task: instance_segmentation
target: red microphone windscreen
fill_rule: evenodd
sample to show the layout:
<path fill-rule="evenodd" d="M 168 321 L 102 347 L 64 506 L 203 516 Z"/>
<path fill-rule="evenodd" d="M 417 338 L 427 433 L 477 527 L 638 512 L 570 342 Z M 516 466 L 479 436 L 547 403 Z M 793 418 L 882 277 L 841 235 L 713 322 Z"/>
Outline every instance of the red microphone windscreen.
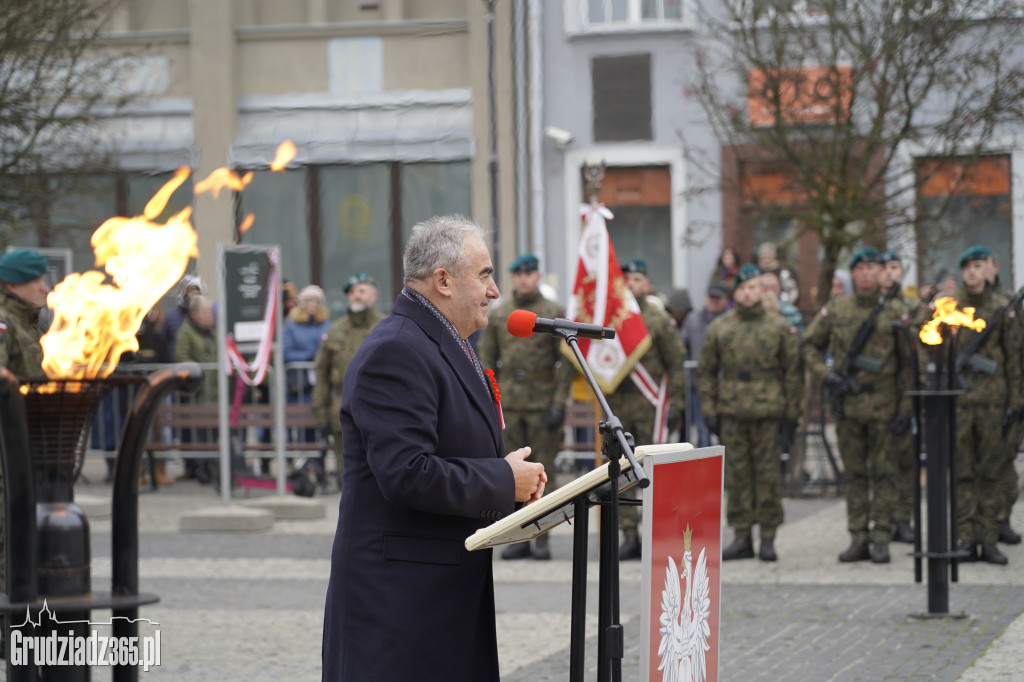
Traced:
<path fill-rule="evenodd" d="M 509 316 L 507 322 L 507 329 L 512 336 L 523 338 L 534 336 L 533 330 L 537 316 L 535 313 L 528 311 L 519 309 L 512 312 Z"/>

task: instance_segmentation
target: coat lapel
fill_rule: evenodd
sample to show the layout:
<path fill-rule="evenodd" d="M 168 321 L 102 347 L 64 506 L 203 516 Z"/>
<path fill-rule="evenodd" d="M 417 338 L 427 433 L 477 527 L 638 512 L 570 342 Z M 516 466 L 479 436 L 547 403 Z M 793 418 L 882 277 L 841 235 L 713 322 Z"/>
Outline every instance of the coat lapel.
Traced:
<path fill-rule="evenodd" d="M 393 314 L 409 317 L 438 345 L 442 355 L 451 368 L 461 384 L 485 419 L 497 446 L 500 451 L 500 434 L 498 413 L 491 390 L 481 380 L 472 361 L 463 347 L 453 336 L 443 323 L 421 305 L 399 294 L 392 311 Z"/>

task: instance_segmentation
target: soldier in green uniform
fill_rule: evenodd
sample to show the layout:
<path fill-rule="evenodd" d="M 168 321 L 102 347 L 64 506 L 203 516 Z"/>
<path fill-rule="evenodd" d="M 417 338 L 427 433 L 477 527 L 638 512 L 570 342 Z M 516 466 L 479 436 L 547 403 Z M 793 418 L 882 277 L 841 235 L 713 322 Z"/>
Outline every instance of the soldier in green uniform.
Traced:
<path fill-rule="evenodd" d="M 879 283 L 879 255 L 876 249 L 868 247 L 856 251 L 849 264 L 855 292 L 826 303 L 808 327 L 802 346 L 804 360 L 814 379 L 822 381 L 838 402 L 837 434 L 846 478 L 847 527 L 853 542 L 838 558 L 842 562 L 870 560 L 876 563 L 888 563 L 890 559 L 888 545 L 892 537 L 897 493 L 896 489 L 897 467 L 891 444 L 893 436 L 901 436 L 909 430 L 911 405 L 905 393 L 910 387 L 910 354 L 901 326 L 907 322 L 906 310 L 901 302 L 882 298 Z M 852 348 L 861 329 L 871 331 L 859 348 Z M 830 350 L 834 363 L 832 369 L 826 364 L 825 352 Z M 874 326 L 863 326 L 868 318 L 873 318 Z"/>
<path fill-rule="evenodd" d="M 897 467 L 896 493 L 897 493 L 894 515 L 895 525 L 892 539 L 897 542 L 913 543 L 914 537 L 911 521 L 913 510 L 913 476 L 918 474 L 917 455 L 914 451 L 914 439 L 912 430 L 908 429 L 903 435 L 893 435 L 891 442 Z M 901 287 L 904 270 L 899 254 L 890 250 L 880 254 L 880 268 L 879 283 L 883 296 L 893 295 L 906 309 L 909 322 L 903 333 L 915 334 L 926 312 L 917 300 L 907 296 L 900 290 L 893 292 L 893 287 Z M 908 344 L 917 342 L 908 337 Z"/>
<path fill-rule="evenodd" d="M 43 377 L 42 363 L 43 355 L 40 341 L 43 331 L 39 323 L 39 314 L 46 301 L 49 288 L 46 281 L 47 261 L 40 253 L 30 250 L 17 250 L 5 254 L 0 260 L 0 352 L 0 364 L 19 377 Z M 3 487 L 3 472 L 0 466 L 0 592 L 6 589 L 5 575 L 6 563 L 4 548 L 6 535 Z"/>
<path fill-rule="evenodd" d="M 734 309 L 715 319 L 709 326 L 699 358 L 697 383 L 705 421 L 726 447 L 725 466 L 725 484 L 727 495 L 727 521 L 735 533 L 735 540 L 722 551 L 722 560 L 752 558 L 754 554 L 751 529 L 756 522 L 760 530 L 759 559 L 766 561 L 777 561 L 774 539 L 776 529 L 783 521 L 780 457 L 785 439 L 792 440 L 799 416 L 803 389 L 803 373 L 797 328 L 780 315 L 768 314 L 762 300 L 765 292 L 759 269 L 752 263 L 738 269 L 733 286 Z"/>
<path fill-rule="evenodd" d="M 1005 566 L 1009 560 L 997 547 L 1004 496 L 1000 494 L 1000 475 L 1004 473 L 1008 445 L 1003 424 L 1012 424 L 1014 416 L 1024 410 L 1024 372 L 1022 368 L 1022 343 L 1016 310 L 995 314 L 1007 304 L 1005 296 L 999 296 L 985 278 L 991 251 L 987 246 L 975 246 L 965 250 L 960 259 L 962 284 L 956 295 L 958 308 L 975 307 L 975 319 L 986 319 L 988 338 L 967 363 L 964 377 L 968 386 L 968 393 L 958 397 L 956 407 L 957 525 L 960 548 L 968 553 L 967 561 L 978 560 Z M 957 345 L 961 352 L 978 332 L 962 327 L 958 332 Z"/>
<path fill-rule="evenodd" d="M 1007 424 L 1006 454 L 1002 468 L 1003 473 L 998 476 L 999 485 L 1000 509 L 999 515 L 1000 521 L 998 542 L 1006 544 L 1021 544 L 1022 535 L 1012 528 L 1009 521 L 1013 506 L 1017 500 L 1019 492 L 1019 481 L 1014 463 L 1024 437 L 1024 415 L 1016 414 Z M 991 253 L 986 262 L 986 279 L 996 295 L 1005 298 L 1004 306 L 1011 297 L 1001 284 L 999 274 L 1000 265 L 996 253 Z M 1019 305 L 1010 318 L 1016 325 L 1015 332 L 1024 336 L 1024 316 Z"/>
<path fill-rule="evenodd" d="M 483 367 L 493 369 L 500 383 L 501 403 L 505 424 L 504 437 L 506 444 L 514 449 L 529 444 L 532 448 L 532 459 L 543 464 L 548 475 L 547 493 L 556 489 L 555 460 L 561 441 L 566 402 L 573 373 L 570 363 L 562 358 L 560 346 L 565 342 L 559 337 L 539 333 L 525 339 L 512 337 L 506 330 L 509 315 L 516 309 L 527 310 L 542 318 L 552 319 L 565 316 L 565 309 L 556 302 L 544 298 L 539 289 L 541 278 L 538 259 L 532 253 L 518 256 L 510 267 L 513 295 L 493 311 L 479 341 L 478 354 Z M 529 541 L 509 545 L 501 554 L 503 559 L 533 558 L 539 560 L 550 560 L 549 534 L 545 533 L 535 539 L 532 551 Z"/>
<path fill-rule="evenodd" d="M 322 432 L 332 434 L 339 487 L 342 475 L 342 437 L 340 419 L 340 407 L 343 381 L 348 366 L 356 352 L 372 330 L 385 316 L 376 310 L 378 291 L 375 281 L 365 272 L 358 272 L 349 277 L 344 288 L 348 301 L 348 312 L 329 327 L 314 358 L 315 381 L 312 398 L 314 412 Z"/>
<path fill-rule="evenodd" d="M 670 433 L 678 428 L 685 407 L 684 346 L 672 323 L 671 317 L 655 303 L 649 295 L 651 288 L 645 261 L 638 258 L 630 261 L 622 267 L 627 285 L 639 306 L 642 318 L 651 340 L 651 346 L 638 362 L 655 382 L 667 381 L 668 409 L 668 429 Z M 625 431 L 632 434 L 637 445 L 655 442 L 655 406 L 641 391 L 630 377 L 622 381 L 614 392 L 606 396 L 611 410 L 620 420 Z M 640 557 L 641 547 L 638 529 L 640 515 L 637 506 L 624 505 L 620 507 L 620 528 L 624 536 L 620 551 L 620 559 L 636 559 Z M 634 487 L 627 495 L 635 497 L 637 491 Z"/>

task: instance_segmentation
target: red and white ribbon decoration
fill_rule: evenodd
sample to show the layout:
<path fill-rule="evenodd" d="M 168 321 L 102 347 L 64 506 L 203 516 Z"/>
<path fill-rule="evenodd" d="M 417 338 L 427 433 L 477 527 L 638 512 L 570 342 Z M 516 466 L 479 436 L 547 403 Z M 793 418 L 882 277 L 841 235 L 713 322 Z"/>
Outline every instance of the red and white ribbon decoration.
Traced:
<path fill-rule="evenodd" d="M 255 356 L 251 364 L 245 358 L 239 350 L 231 333 L 226 334 L 226 350 L 229 360 L 227 371 L 229 376 L 237 370 L 242 381 L 249 386 L 256 386 L 262 383 L 269 368 L 275 331 L 276 313 L 279 297 L 277 271 L 277 252 L 271 251 L 267 253 L 270 266 L 268 280 L 268 293 L 264 316 L 264 333 L 261 339 Z"/>

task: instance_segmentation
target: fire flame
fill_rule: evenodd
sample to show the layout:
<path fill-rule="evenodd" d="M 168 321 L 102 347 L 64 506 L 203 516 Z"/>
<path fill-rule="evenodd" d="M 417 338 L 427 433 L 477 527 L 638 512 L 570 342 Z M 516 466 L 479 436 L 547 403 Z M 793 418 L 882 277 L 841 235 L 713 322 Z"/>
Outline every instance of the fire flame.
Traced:
<path fill-rule="evenodd" d="M 919 336 L 922 342 L 929 345 L 940 345 L 942 341 L 942 336 L 939 330 L 941 324 L 956 327 L 960 326 L 970 328 L 977 332 L 982 331 L 986 325 L 984 319 L 974 319 L 975 307 L 966 307 L 961 310 L 956 309 L 957 300 L 951 297 L 943 297 L 935 301 L 936 309 L 932 319 L 922 326 Z"/>
<path fill-rule="evenodd" d="M 291 140 L 286 140 L 277 147 L 275 159 L 270 165 L 271 171 L 279 171 L 284 170 L 286 166 L 294 157 L 296 153 L 296 148 L 294 144 Z"/>
<path fill-rule="evenodd" d="M 110 218 L 97 229 L 91 240 L 96 256 L 96 265 L 105 268 L 106 273 L 97 270 L 69 274 L 48 296 L 48 305 L 54 310 L 54 319 L 49 331 L 41 339 L 44 372 L 51 378 L 104 378 L 112 372 L 123 353 L 138 350 L 138 343 L 135 335 L 145 315 L 184 274 L 189 258 L 198 256 L 196 235 L 189 220 L 192 210 L 188 207 L 169 218 L 165 224 L 154 223 L 151 219 L 161 214 L 171 195 L 190 175 L 189 168 L 183 168 L 148 202 L 142 216 Z"/>

